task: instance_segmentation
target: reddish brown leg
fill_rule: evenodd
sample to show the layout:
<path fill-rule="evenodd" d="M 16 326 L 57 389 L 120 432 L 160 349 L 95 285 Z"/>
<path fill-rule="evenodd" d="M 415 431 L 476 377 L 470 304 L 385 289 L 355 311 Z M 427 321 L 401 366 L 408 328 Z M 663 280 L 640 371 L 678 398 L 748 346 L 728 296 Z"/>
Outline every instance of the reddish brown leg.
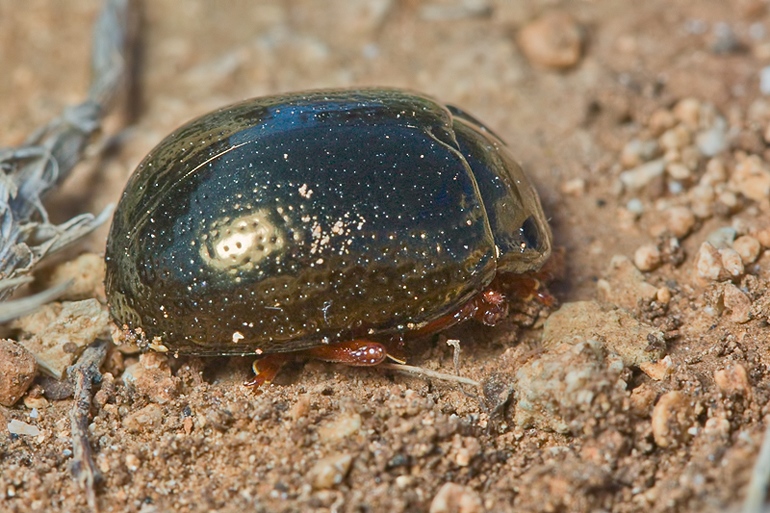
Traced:
<path fill-rule="evenodd" d="M 386 348 L 383 344 L 363 339 L 320 346 L 305 350 L 303 353 L 314 358 L 326 361 L 338 363 L 342 363 L 353 366 L 374 366 L 383 362 L 388 357 L 388 352 Z"/>
<path fill-rule="evenodd" d="M 251 380 L 243 384 L 248 387 L 254 387 L 254 391 L 262 385 L 270 384 L 282 367 L 292 356 L 282 353 L 278 354 L 271 354 L 256 360 L 252 363 L 252 368 L 255 375 Z"/>
<path fill-rule="evenodd" d="M 548 291 L 541 276 L 537 273 L 514 275 L 504 275 L 495 279 L 490 286 L 502 291 L 508 296 L 524 303 L 532 301 L 535 301 L 546 307 L 551 308 L 555 306 L 557 302 L 556 298 Z"/>
<path fill-rule="evenodd" d="M 363 339 L 320 346 L 292 353 L 286 353 L 270 354 L 254 361 L 252 367 L 255 374 L 254 378 L 244 383 L 245 386 L 253 387 L 256 391 L 260 386 L 270 384 L 286 362 L 297 357 L 308 357 L 336 363 L 341 363 L 353 366 L 375 366 L 381 363 L 388 357 L 403 363 L 403 358 L 400 359 L 400 347 L 398 338 L 393 343 L 393 347 L 386 348 L 384 344 Z M 393 354 L 388 351 L 392 350 Z"/>
<path fill-rule="evenodd" d="M 467 303 L 451 314 L 438 318 L 417 330 L 408 334 L 409 338 L 418 338 L 442 331 L 454 325 L 469 319 L 473 319 L 488 325 L 494 325 L 506 317 L 508 310 L 507 301 L 505 295 L 491 285 L 481 293 L 475 296 Z"/>
<path fill-rule="evenodd" d="M 505 295 L 492 287 L 489 287 L 480 294 L 473 298 L 473 310 L 470 317 L 486 325 L 493 326 L 505 318 L 508 312 L 508 304 Z"/>

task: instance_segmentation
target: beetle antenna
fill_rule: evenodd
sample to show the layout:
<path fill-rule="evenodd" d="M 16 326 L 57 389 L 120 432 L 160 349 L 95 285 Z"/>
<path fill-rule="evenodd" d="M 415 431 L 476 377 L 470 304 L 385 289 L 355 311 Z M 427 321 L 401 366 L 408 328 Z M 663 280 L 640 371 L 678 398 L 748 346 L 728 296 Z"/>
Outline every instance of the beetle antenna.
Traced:
<path fill-rule="evenodd" d="M 481 386 L 480 382 L 471 379 L 456 375 L 435 371 L 425 368 L 402 364 L 382 363 L 377 367 L 414 375 L 430 379 L 436 379 L 446 381 L 455 382 L 476 387 L 480 387 Z"/>

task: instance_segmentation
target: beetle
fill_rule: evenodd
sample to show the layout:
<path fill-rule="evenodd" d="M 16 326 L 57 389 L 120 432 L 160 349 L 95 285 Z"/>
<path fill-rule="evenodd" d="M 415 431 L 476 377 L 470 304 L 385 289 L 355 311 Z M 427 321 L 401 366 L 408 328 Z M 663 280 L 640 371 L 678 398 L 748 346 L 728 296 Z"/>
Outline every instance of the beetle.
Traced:
<path fill-rule="evenodd" d="M 116 323 L 146 343 L 184 355 L 257 355 L 251 386 L 270 382 L 286 359 L 298 352 L 321 359 L 357 365 L 376 365 L 389 356 L 399 361 L 399 342 L 437 331 L 472 317 L 491 326 L 507 315 L 506 285 L 541 268 L 551 252 L 551 233 L 536 190 L 499 137 L 463 110 L 442 104 L 425 95 L 397 89 L 372 88 L 348 90 L 321 90 L 255 98 L 206 114 L 177 129 L 150 152 L 130 178 L 115 212 L 106 247 L 106 291 L 111 314 Z"/>

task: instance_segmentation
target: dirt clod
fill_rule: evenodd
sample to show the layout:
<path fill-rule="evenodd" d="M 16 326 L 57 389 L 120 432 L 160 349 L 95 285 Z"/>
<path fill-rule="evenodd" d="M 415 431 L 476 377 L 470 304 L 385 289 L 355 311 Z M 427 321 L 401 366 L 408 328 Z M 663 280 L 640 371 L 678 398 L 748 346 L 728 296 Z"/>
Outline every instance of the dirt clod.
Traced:
<path fill-rule="evenodd" d="M 36 375 L 37 367 L 34 357 L 21 345 L 12 340 L 0 339 L 0 403 L 4 406 L 12 406 L 20 399 L 32 384 Z"/>

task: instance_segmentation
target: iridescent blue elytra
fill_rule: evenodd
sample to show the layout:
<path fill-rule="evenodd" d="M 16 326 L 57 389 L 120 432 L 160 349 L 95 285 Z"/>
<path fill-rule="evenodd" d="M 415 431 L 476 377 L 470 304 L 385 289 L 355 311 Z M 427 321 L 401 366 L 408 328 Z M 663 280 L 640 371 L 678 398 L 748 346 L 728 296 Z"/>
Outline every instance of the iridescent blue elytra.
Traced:
<path fill-rule="evenodd" d="M 245 354 L 286 352 L 357 338 L 385 338 L 413 331 L 462 307 L 501 273 L 522 273 L 538 269 L 550 254 L 551 236 L 536 192 L 503 143 L 470 115 L 418 94 L 388 89 L 317 91 L 256 98 L 199 117 L 168 136 L 144 160 L 128 182 L 115 214 L 106 250 L 106 289 L 112 316 L 118 324 L 159 339 L 172 351 L 194 354 Z"/>

